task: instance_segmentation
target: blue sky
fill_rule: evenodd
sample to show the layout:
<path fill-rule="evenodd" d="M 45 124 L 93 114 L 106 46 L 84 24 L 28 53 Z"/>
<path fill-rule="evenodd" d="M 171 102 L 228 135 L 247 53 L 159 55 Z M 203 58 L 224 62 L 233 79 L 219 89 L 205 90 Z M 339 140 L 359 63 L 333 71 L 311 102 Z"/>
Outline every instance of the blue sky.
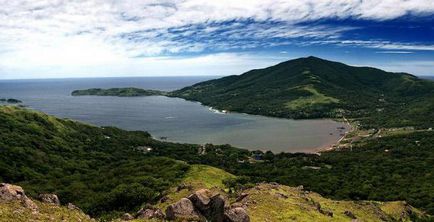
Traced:
<path fill-rule="evenodd" d="M 417 75 L 434 75 L 434 1 L 428 0 L 241 0 L 234 1 L 226 0 L 213 1 L 205 0 L 126 0 L 122 1 L 106 0 L 83 0 L 79 1 L 59 0 L 14 1 L 0 0 L 0 79 L 84 77 L 127 76 L 229 75 L 241 73 L 251 69 L 264 67 L 290 59 L 311 55 L 359 66 L 372 66 L 391 71 L 408 72 Z"/>

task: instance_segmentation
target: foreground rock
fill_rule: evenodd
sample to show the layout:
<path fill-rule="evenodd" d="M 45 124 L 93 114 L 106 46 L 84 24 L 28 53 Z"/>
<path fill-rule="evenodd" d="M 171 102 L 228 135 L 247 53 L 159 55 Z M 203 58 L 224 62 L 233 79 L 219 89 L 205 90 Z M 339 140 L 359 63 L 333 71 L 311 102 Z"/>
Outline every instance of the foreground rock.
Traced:
<path fill-rule="evenodd" d="M 188 196 L 188 198 L 183 198 L 179 201 L 169 206 L 166 211 L 166 219 L 170 220 L 181 221 L 198 221 L 221 222 L 249 222 L 250 220 L 249 216 L 246 210 L 242 208 L 230 208 L 225 200 L 222 195 L 216 192 L 213 192 L 207 189 L 201 189 Z"/>
<path fill-rule="evenodd" d="M 250 222 L 250 218 L 245 209 L 241 207 L 235 207 L 237 208 L 233 208 L 226 211 L 224 215 L 225 222 Z"/>
<path fill-rule="evenodd" d="M 201 214 L 196 210 L 193 204 L 190 200 L 186 198 L 183 198 L 177 202 L 176 203 L 169 206 L 166 210 L 166 219 L 170 220 L 185 221 L 205 221 L 205 220 Z"/>
<path fill-rule="evenodd" d="M 223 222 L 224 218 L 225 201 L 221 195 L 217 193 L 213 193 L 209 190 L 205 189 L 202 189 L 197 191 L 188 197 L 189 200 L 191 200 L 196 209 L 204 216 L 207 220 L 215 222 Z"/>
<path fill-rule="evenodd" d="M 0 201 L 12 201 L 17 200 L 21 202 L 23 206 L 36 212 L 38 211 L 38 206 L 30 199 L 26 196 L 24 191 L 22 187 L 10 184 L 5 183 L 1 183 L 0 186 Z"/>

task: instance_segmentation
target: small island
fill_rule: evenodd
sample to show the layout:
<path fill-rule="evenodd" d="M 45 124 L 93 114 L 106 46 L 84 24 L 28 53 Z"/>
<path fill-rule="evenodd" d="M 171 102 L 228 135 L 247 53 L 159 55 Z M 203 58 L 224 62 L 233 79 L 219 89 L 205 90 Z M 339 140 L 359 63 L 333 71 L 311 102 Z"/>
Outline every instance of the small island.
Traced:
<path fill-rule="evenodd" d="M 10 98 L 8 99 L 4 98 L 0 98 L 0 103 L 8 103 L 13 104 L 22 103 L 22 101 L 17 99 Z"/>
<path fill-rule="evenodd" d="M 90 95 L 95 96 L 109 96 L 128 97 L 149 96 L 164 95 L 162 96 L 167 95 L 167 92 L 156 90 L 149 90 L 137 88 L 129 87 L 127 88 L 111 88 L 107 89 L 95 88 L 80 90 L 75 90 L 70 94 L 73 96 L 86 96 Z"/>

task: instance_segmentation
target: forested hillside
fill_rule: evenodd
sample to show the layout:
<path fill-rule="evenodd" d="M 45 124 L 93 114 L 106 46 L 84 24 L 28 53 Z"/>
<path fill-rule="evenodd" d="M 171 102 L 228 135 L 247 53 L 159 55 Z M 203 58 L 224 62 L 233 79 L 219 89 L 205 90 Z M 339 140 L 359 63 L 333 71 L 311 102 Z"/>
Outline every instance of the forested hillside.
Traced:
<path fill-rule="evenodd" d="M 146 132 L 131 132 L 109 127 L 100 128 L 73 121 L 60 119 L 23 108 L 2 106 L 0 110 L 0 182 L 16 183 L 24 187 L 29 195 L 36 197 L 40 193 L 56 193 L 63 203 L 73 202 L 92 216 L 112 217 L 126 211 L 136 210 L 145 203 L 153 203 L 163 196 L 169 188 L 178 184 L 186 174 L 191 164 L 205 164 L 218 167 L 236 175 L 237 179 L 227 185 L 240 188 L 248 187 L 257 182 L 268 181 L 293 186 L 304 185 L 305 189 L 317 192 L 328 197 L 339 199 L 392 201 L 404 200 L 416 207 L 433 214 L 434 175 L 432 173 L 434 154 L 432 147 L 434 143 L 434 132 L 430 131 L 412 133 L 371 139 L 355 144 L 352 150 L 325 152 L 320 155 L 312 154 L 274 154 L 270 152 L 253 152 L 228 146 L 220 146 L 208 145 L 204 146 L 163 142 L 152 139 Z"/>

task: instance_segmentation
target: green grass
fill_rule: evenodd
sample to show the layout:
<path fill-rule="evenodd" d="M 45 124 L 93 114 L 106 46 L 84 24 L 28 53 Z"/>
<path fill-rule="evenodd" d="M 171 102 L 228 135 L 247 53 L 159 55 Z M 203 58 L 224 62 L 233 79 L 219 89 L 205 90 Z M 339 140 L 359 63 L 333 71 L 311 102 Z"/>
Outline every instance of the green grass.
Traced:
<path fill-rule="evenodd" d="M 345 211 L 351 211 L 357 217 L 359 222 L 378 221 L 393 221 L 398 220 L 402 213 L 406 211 L 406 205 L 401 201 L 392 202 L 356 201 L 337 201 L 325 198 L 318 194 L 312 192 L 306 193 L 296 188 L 281 185 L 277 187 L 269 184 L 262 184 L 254 188 L 244 191 L 249 194 L 248 206 L 247 210 L 253 222 L 274 221 L 272 222 L 283 221 L 296 221 L 300 222 L 319 221 L 334 221 L 338 222 L 343 221 L 352 221 L 349 217 L 344 214 Z M 333 212 L 333 217 L 322 214 L 316 207 L 318 203 L 323 210 Z M 402 221 L 410 221 L 409 215 L 406 215 Z M 278 197 L 279 193 L 287 196 L 288 198 Z M 413 212 L 420 213 L 416 209 L 409 207 Z"/>
<path fill-rule="evenodd" d="M 335 98 L 327 96 L 319 92 L 311 85 L 300 87 L 299 90 L 305 91 L 311 94 L 310 96 L 304 96 L 286 103 L 286 107 L 290 109 L 294 109 L 294 110 L 303 108 L 310 107 L 317 105 L 329 104 L 334 103 L 339 103 L 339 100 Z"/>
<path fill-rule="evenodd" d="M 14 221 L 14 222 L 43 221 L 77 221 L 88 222 L 92 221 L 89 217 L 82 212 L 78 210 L 72 210 L 68 209 L 64 206 L 58 206 L 42 203 L 38 201 L 34 201 L 38 206 L 39 209 L 37 214 L 33 213 L 30 209 L 26 208 L 18 201 L 11 201 L 9 202 L 0 202 L 0 222 L 9 222 Z"/>
<path fill-rule="evenodd" d="M 187 173 L 185 179 L 182 181 L 185 183 L 200 187 L 209 188 L 217 187 L 223 189 L 225 188 L 223 181 L 230 178 L 234 178 L 235 176 L 223 170 L 213 167 L 205 165 L 192 165 L 190 169 Z"/>
<path fill-rule="evenodd" d="M 185 189 L 176 192 L 176 187 L 171 188 L 167 194 L 168 200 L 167 202 L 157 204 L 158 208 L 165 210 L 167 206 L 175 202 L 184 197 L 186 197 L 194 191 L 200 189 L 204 188 L 212 190 L 216 192 L 220 192 L 225 189 L 223 181 L 230 178 L 235 178 L 235 176 L 223 170 L 213 167 L 205 165 L 191 165 L 190 169 L 182 180 L 179 184 L 184 184 L 192 187 L 192 191 Z"/>

